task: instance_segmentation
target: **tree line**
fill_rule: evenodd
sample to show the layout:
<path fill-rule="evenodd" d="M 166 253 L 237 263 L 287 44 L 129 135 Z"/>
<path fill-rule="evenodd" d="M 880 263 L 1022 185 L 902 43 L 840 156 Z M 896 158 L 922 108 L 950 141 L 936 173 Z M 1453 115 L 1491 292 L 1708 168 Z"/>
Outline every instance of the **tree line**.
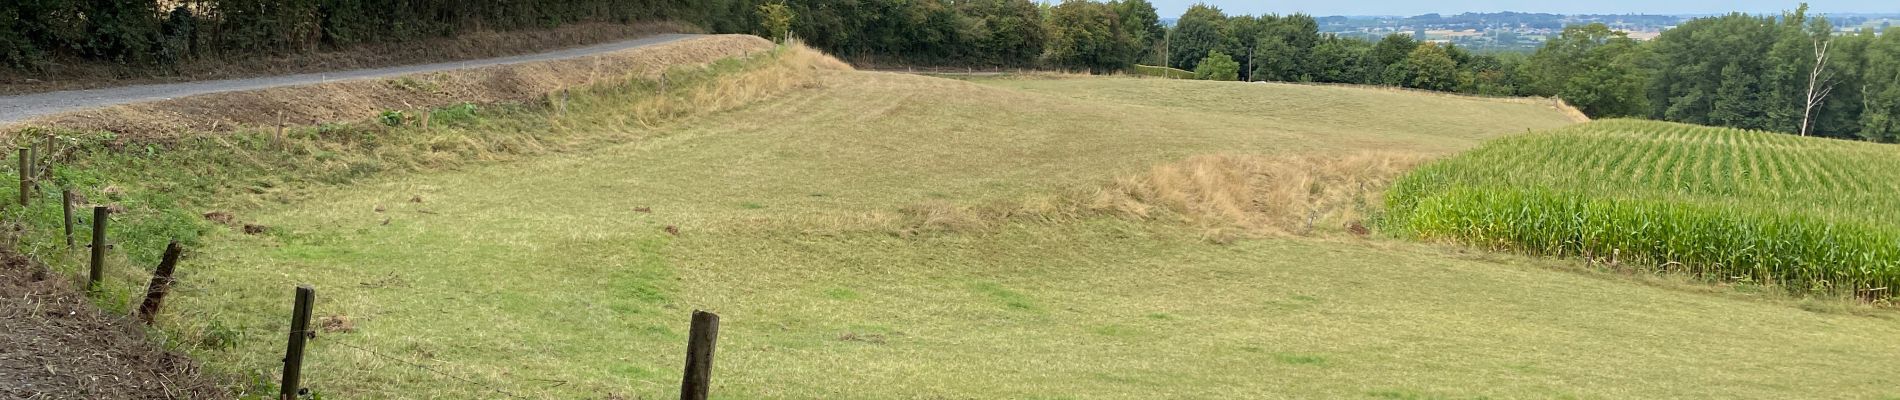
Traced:
<path fill-rule="evenodd" d="M 1876 33 L 1873 29 L 1839 33 L 1827 18 L 1809 16 L 1806 4 L 1777 16 L 1734 14 L 1688 20 L 1651 41 L 1639 42 L 1599 25 L 1571 26 L 1528 59 L 1522 72 L 1528 85 L 1520 94 L 1562 97 L 1593 116 L 1634 117 L 1800 134 L 1890 142 L 1900 139 L 1900 35 Z"/>
<path fill-rule="evenodd" d="M 307 52 L 356 44 L 448 36 L 471 31 L 537 28 L 589 21 L 622 22 L 664 19 L 695 23 L 714 31 L 790 36 L 843 57 L 911 63 L 983 66 L 1036 66 L 1108 72 L 1132 70 L 1135 65 L 1165 66 L 1192 71 L 1204 79 L 1368 84 L 1486 95 L 1560 97 L 1595 117 L 1640 117 L 1703 124 L 1882 141 L 1900 141 L 1900 36 L 1867 31 L 1839 34 L 1826 19 L 1807 16 L 1806 6 L 1775 16 L 1736 14 L 1692 19 L 1650 41 L 1638 41 L 1600 24 L 1569 26 L 1534 53 L 1479 53 L 1398 33 L 1374 40 L 1323 34 L 1312 15 L 1229 15 L 1207 4 L 1192 6 L 1169 28 L 1147 0 L 1065 0 L 1055 3 L 1020 0 L 190 0 L 18 0 L 0 4 L 0 65 L 23 69 L 44 68 L 60 56 L 131 65 L 165 65 L 194 58 Z"/>
<path fill-rule="evenodd" d="M 1135 65 L 1161 65 L 1191 71 L 1203 79 L 1305 82 L 1378 85 L 1495 96 L 1559 96 L 1593 117 L 1636 117 L 1792 133 L 1893 142 L 1900 141 L 1900 37 L 1867 30 L 1840 34 L 1826 19 L 1808 16 L 1805 5 L 1777 16 L 1736 14 L 1690 19 L 1652 41 L 1639 41 L 1599 23 L 1570 26 L 1533 53 L 1477 53 L 1454 45 L 1433 43 L 1410 34 L 1394 34 L 1373 40 L 1322 34 L 1317 19 L 1308 15 L 1230 15 L 1204 4 L 1191 7 L 1170 27 L 1163 27 L 1153 6 L 1146 0 L 1065 0 L 1055 4 L 1017 0 L 809 0 L 786 4 L 796 17 L 788 32 L 808 43 L 844 56 L 894 59 L 916 63 L 953 63 L 969 65 L 1032 65 L 1103 72 L 1132 70 Z"/>

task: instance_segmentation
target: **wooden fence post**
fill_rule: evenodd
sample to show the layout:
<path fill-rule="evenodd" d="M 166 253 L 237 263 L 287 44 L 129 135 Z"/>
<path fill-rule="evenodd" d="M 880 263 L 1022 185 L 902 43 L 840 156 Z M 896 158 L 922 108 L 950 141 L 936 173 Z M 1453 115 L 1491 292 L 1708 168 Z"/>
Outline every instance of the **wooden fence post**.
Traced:
<path fill-rule="evenodd" d="M 66 242 L 70 251 L 76 246 L 73 229 L 74 221 L 72 208 L 74 200 L 74 194 L 69 188 L 62 191 L 64 222 L 64 229 Z"/>
<path fill-rule="evenodd" d="M 139 319 L 148 326 L 152 324 L 165 296 L 173 282 L 173 275 L 182 250 L 178 242 L 174 240 L 169 243 L 163 256 L 160 264 L 154 272 L 153 278 L 150 282 L 146 296 L 138 311 Z"/>
<path fill-rule="evenodd" d="M 87 288 L 91 290 L 96 290 L 102 280 L 107 246 L 107 223 L 109 211 L 105 206 L 95 206 L 94 210 L 90 265 L 90 270 Z"/>
<path fill-rule="evenodd" d="M 45 175 L 49 177 L 52 175 L 52 168 L 55 164 L 58 153 L 56 146 L 56 136 L 48 134 L 47 138 L 43 158 L 45 158 L 45 165 L 39 168 L 40 175 Z"/>
<path fill-rule="evenodd" d="M 296 290 L 295 300 L 283 371 L 280 394 L 280 400 L 297 400 L 301 387 L 301 374 L 306 342 L 309 336 L 309 322 L 314 301 L 314 289 L 307 285 L 301 285 Z"/>
<path fill-rule="evenodd" d="M 31 176 L 32 172 L 31 157 L 31 149 L 24 147 L 18 149 L 19 162 L 18 165 L 20 194 L 19 192 L 19 203 L 23 208 L 29 205 L 31 189 Z"/>
<path fill-rule="evenodd" d="M 719 318 L 716 314 L 695 310 L 692 317 L 686 361 L 681 393 L 681 400 L 704 400 L 708 398 L 714 352 L 717 336 Z"/>
<path fill-rule="evenodd" d="M 29 142 L 27 155 L 28 163 L 28 169 L 25 175 L 32 178 L 36 182 L 42 170 L 39 161 L 41 153 L 37 142 Z"/>

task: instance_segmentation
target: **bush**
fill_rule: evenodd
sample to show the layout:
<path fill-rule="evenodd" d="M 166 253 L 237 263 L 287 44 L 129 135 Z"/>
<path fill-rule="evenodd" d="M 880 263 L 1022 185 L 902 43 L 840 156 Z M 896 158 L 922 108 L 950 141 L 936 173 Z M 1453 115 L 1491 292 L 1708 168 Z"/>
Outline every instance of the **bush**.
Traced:
<path fill-rule="evenodd" d="M 1194 72 L 1196 79 L 1222 81 L 1238 81 L 1240 67 L 1239 63 L 1220 51 L 1216 50 L 1210 52 L 1208 56 L 1201 61 Z"/>

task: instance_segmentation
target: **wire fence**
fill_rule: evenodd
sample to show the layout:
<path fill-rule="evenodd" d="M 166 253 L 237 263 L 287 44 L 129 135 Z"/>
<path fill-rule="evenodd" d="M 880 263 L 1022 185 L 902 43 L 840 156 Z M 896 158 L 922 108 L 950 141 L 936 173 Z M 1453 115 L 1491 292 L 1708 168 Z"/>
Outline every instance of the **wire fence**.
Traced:
<path fill-rule="evenodd" d="M 290 337 L 283 363 L 283 379 L 278 388 L 281 399 L 299 398 L 308 394 L 301 382 L 302 362 L 307 344 L 322 328 L 309 325 L 315 301 L 315 289 L 300 285 L 297 292 L 290 330 L 272 330 L 266 337 L 282 334 Z M 687 363 L 682 381 L 681 399 L 704 400 L 709 390 L 713 347 L 716 341 L 718 317 L 710 312 L 694 311 L 687 349 Z M 351 343 L 342 336 L 325 336 L 325 344 L 360 352 L 391 363 L 464 384 L 509 399 L 556 398 L 545 393 L 525 393 L 504 388 L 504 384 L 451 373 L 425 363 L 371 349 L 372 346 Z M 152 271 L 152 280 L 142 293 L 143 302 L 138 304 L 136 314 L 143 323 L 151 324 L 173 282 L 172 271 L 183 251 L 176 240 L 168 244 L 160 266 Z M 97 294 L 104 277 L 106 253 L 116 247 L 107 240 L 107 221 L 112 213 L 106 206 L 95 206 L 93 212 L 87 289 Z M 20 148 L 18 177 L 21 188 L 19 202 L 23 209 L 35 198 L 31 194 L 39 189 L 36 176 L 51 169 L 52 157 L 42 166 L 37 163 L 37 142 L 33 147 Z M 74 236 L 76 198 L 71 190 L 62 190 L 62 214 L 67 251 L 78 249 Z M 537 380 L 555 383 L 551 389 L 568 385 L 567 380 Z M 49 154 L 56 148 L 50 137 L 45 149 Z M 248 335 L 247 329 L 240 328 L 236 333 Z"/>

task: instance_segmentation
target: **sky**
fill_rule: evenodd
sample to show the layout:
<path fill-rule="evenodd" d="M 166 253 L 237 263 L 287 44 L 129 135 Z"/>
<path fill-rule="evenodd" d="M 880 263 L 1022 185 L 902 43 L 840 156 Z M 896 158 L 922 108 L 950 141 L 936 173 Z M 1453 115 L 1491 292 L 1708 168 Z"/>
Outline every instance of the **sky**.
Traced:
<path fill-rule="evenodd" d="M 1566 14 L 1715 14 L 1736 11 L 1752 13 L 1774 13 L 1795 8 L 1800 0 L 1603 0 L 1581 1 L 1487 0 L 1289 0 L 1276 1 L 1254 0 L 1150 0 L 1164 19 L 1178 17 L 1191 5 L 1202 2 L 1219 7 L 1228 14 L 1286 14 L 1301 12 L 1317 16 L 1346 15 L 1392 15 L 1409 16 L 1430 13 L 1453 14 L 1465 12 L 1486 12 L 1509 11 Z M 1809 0 L 1811 12 L 1828 13 L 1900 13 L 1900 1 L 1892 0 Z"/>

